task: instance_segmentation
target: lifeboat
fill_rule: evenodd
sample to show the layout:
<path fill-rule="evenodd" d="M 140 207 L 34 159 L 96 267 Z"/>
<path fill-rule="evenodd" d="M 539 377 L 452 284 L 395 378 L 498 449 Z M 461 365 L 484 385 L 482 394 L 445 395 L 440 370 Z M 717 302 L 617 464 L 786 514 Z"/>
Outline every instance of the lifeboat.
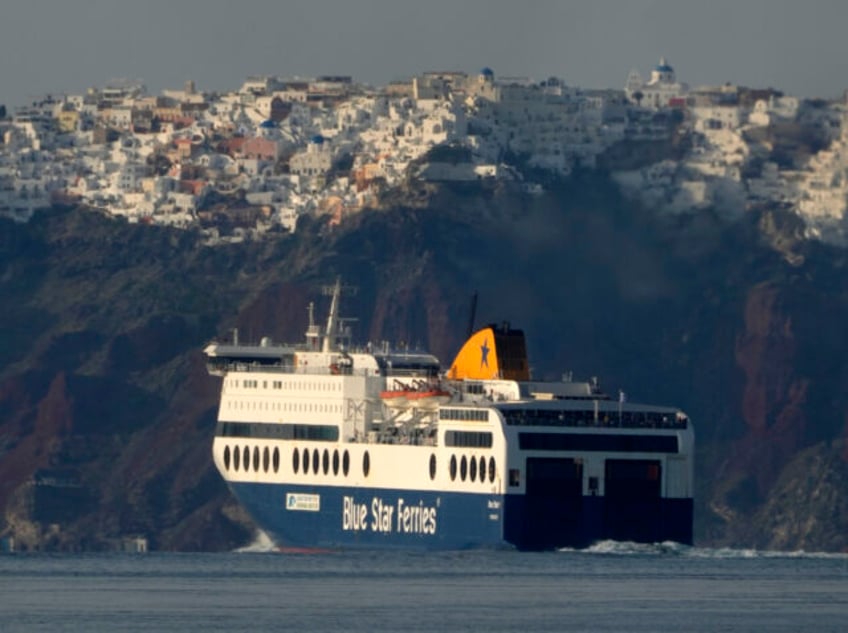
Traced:
<path fill-rule="evenodd" d="M 405 390 L 389 390 L 380 392 L 380 398 L 387 407 L 394 409 L 406 409 L 410 407 L 410 402 L 408 398 L 409 391 Z"/>
<path fill-rule="evenodd" d="M 433 409 L 450 400 L 450 393 L 446 391 L 438 389 L 428 389 L 424 390 L 392 390 L 382 391 L 380 394 L 381 399 L 387 407 L 395 409 L 405 409 L 412 408 Z"/>
<path fill-rule="evenodd" d="M 449 392 L 436 389 L 422 391 L 417 391 L 409 393 L 407 397 L 413 407 L 417 407 L 427 409 L 436 409 L 440 405 L 449 401 L 451 397 Z"/>

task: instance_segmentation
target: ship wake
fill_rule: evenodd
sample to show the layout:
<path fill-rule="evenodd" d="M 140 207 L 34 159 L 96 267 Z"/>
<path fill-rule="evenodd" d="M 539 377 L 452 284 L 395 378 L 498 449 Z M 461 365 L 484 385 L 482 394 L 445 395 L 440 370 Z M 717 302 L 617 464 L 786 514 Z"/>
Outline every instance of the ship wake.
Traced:
<path fill-rule="evenodd" d="M 557 551 L 564 552 L 576 552 L 584 554 L 610 555 L 649 556 L 676 556 L 684 558 L 719 559 L 803 558 L 848 560 L 848 553 L 788 551 L 761 550 L 746 548 L 709 548 L 689 546 L 670 541 L 650 544 L 623 541 L 605 540 L 600 541 L 585 549 L 563 548 Z"/>

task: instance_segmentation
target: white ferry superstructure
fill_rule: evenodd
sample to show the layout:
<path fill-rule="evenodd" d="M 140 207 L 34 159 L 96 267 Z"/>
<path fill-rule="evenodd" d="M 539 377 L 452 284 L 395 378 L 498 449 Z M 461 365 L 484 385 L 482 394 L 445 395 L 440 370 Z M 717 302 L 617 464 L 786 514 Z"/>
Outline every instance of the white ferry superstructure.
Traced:
<path fill-rule="evenodd" d="M 488 326 L 471 335 L 446 373 L 431 354 L 376 348 L 353 349 L 345 320 L 339 317 L 340 285 L 335 284 L 326 326 L 316 325 L 311 315 L 304 345 L 213 343 L 205 348 L 210 373 L 224 377 L 213 452 L 215 465 L 240 503 L 278 546 L 305 548 L 392 547 L 446 549 L 507 546 L 528 550 L 586 546 L 599 539 L 692 544 L 694 434 L 688 417 L 677 408 L 634 404 L 606 396 L 594 382 L 542 382 L 530 380 L 523 332 L 504 326 Z"/>

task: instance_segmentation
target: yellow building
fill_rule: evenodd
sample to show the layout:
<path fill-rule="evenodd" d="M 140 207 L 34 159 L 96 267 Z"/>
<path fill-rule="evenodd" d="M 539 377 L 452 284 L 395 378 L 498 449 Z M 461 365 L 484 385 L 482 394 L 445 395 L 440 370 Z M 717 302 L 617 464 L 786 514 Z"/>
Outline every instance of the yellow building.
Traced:
<path fill-rule="evenodd" d="M 60 133 L 70 133 L 76 131 L 79 125 L 80 113 L 76 110 L 62 110 L 57 117 L 57 122 Z"/>

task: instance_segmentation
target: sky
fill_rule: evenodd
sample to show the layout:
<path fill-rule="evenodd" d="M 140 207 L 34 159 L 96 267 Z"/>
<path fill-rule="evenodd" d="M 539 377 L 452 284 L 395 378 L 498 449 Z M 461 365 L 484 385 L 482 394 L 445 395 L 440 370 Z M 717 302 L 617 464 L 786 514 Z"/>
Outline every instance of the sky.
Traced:
<path fill-rule="evenodd" d="M 80 94 L 90 87 L 102 87 L 117 79 L 142 80 L 153 95 L 166 88 L 180 88 L 191 78 L 199 90 L 236 90 L 248 75 L 311 76 L 326 74 L 352 75 L 356 81 L 379 85 L 430 70 L 458 70 L 473 73 L 490 66 L 497 76 L 561 77 L 567 84 L 589 88 L 623 88 L 628 72 L 635 67 L 646 79 L 662 55 L 675 69 L 678 79 L 693 86 L 731 83 L 756 87 L 772 87 L 800 97 L 838 97 L 848 86 L 848 0 L 430 0 L 142 0 L 4 0 L 0 12 L 0 103 L 14 108 L 45 94 Z"/>

